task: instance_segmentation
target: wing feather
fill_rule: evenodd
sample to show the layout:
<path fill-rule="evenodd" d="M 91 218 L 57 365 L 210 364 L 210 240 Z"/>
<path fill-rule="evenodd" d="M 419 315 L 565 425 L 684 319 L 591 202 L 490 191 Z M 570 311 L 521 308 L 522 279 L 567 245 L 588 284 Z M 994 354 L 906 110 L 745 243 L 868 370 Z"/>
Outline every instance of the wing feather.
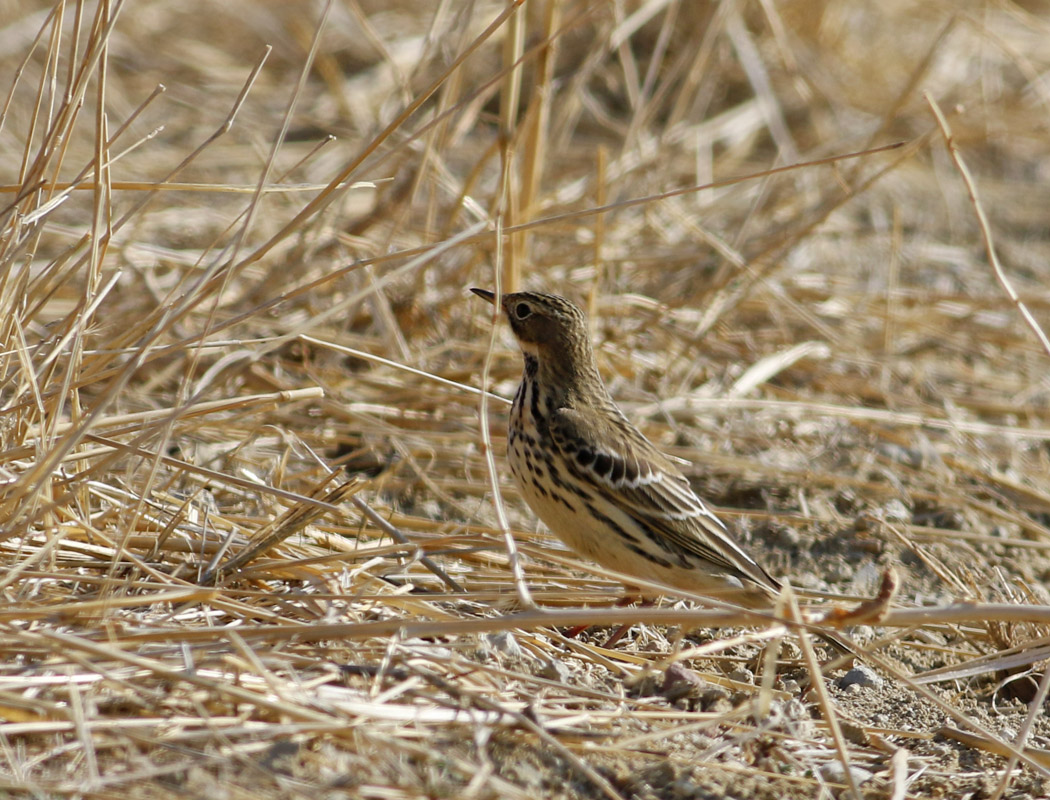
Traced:
<path fill-rule="evenodd" d="M 705 560 L 737 577 L 774 590 L 778 583 L 753 559 L 732 540 L 725 525 L 692 489 L 684 475 L 623 417 L 620 425 L 611 425 L 592 411 L 569 408 L 555 410 L 550 419 L 551 438 L 580 480 L 603 489 L 602 496 L 652 532 L 650 539 L 671 554 L 681 553 Z"/>

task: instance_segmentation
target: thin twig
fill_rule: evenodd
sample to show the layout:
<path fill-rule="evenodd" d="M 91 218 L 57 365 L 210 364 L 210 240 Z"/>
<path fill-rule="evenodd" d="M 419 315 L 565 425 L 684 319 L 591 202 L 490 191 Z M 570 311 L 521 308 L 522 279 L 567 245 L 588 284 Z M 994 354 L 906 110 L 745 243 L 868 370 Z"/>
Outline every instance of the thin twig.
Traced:
<path fill-rule="evenodd" d="M 1050 340 L 1015 290 L 1002 267 L 995 248 L 990 224 L 979 200 L 976 185 L 969 170 L 958 149 L 948 122 L 936 101 L 929 92 L 924 92 L 924 96 L 931 108 L 944 138 L 947 149 L 966 186 L 969 197 L 973 205 L 988 257 L 997 281 L 1017 309 L 1045 352 L 1050 356 Z"/>

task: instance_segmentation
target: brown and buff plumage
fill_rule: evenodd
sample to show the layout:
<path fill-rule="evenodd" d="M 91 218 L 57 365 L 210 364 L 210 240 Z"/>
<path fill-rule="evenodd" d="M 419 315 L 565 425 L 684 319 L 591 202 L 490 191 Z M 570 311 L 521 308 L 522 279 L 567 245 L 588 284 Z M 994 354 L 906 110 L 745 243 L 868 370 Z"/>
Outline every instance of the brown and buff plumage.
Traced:
<path fill-rule="evenodd" d="M 780 585 L 732 539 L 730 530 L 695 493 L 682 472 L 632 425 L 611 399 L 599 374 L 589 340 L 584 313 L 567 299 L 551 294 L 524 292 L 503 295 L 500 304 L 525 357 L 524 375 L 512 406 L 508 437 L 508 456 L 511 472 L 526 502 L 555 535 L 577 553 L 622 574 L 754 607 L 768 605 Z M 493 292 L 474 288 L 473 292 L 491 303 L 497 302 Z"/>

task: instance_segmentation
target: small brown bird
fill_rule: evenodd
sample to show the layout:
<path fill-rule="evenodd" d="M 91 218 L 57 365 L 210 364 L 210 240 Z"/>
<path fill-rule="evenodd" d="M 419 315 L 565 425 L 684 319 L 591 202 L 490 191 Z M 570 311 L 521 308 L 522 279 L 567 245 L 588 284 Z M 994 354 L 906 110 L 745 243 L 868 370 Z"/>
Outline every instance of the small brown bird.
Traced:
<path fill-rule="evenodd" d="M 508 437 L 508 458 L 512 475 L 526 502 L 551 531 L 576 553 L 623 574 L 752 607 L 769 606 L 780 585 L 732 539 L 727 527 L 698 496 L 673 462 L 655 448 L 615 405 L 599 374 L 581 309 L 558 295 L 530 292 L 504 294 L 500 302 L 524 356 L 524 375 L 511 409 Z M 494 292 L 475 288 L 471 291 L 491 303 L 497 302 Z"/>

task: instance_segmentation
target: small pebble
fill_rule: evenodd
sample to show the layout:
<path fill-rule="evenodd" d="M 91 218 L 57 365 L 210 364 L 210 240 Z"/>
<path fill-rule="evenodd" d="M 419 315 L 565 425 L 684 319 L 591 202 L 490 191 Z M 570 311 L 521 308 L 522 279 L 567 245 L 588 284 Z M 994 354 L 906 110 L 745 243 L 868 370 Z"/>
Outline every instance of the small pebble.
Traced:
<path fill-rule="evenodd" d="M 909 522 L 913 514 L 902 501 L 898 499 L 893 499 L 882 507 L 879 511 L 880 515 L 884 519 L 890 522 Z"/>
<path fill-rule="evenodd" d="M 859 642 L 869 642 L 874 640 L 876 636 L 876 631 L 872 626 L 866 625 L 860 625 L 849 628 L 850 637 Z"/>
<path fill-rule="evenodd" d="M 843 720 L 840 723 L 841 732 L 846 740 L 854 744 L 861 746 L 870 746 L 870 738 L 863 726 Z"/>
<path fill-rule="evenodd" d="M 880 568 L 873 563 L 867 563 L 862 565 L 856 571 L 850 581 L 850 590 L 855 594 L 866 596 L 874 594 L 878 591 L 881 581 L 881 573 Z"/>
<path fill-rule="evenodd" d="M 739 683 L 752 684 L 754 683 L 754 673 L 749 669 L 742 667 L 737 667 L 728 674 L 728 678 Z"/>
<path fill-rule="evenodd" d="M 720 686 L 712 686 L 703 691 L 699 699 L 701 710 L 708 712 L 723 713 L 732 710 L 732 701 L 730 693 Z"/>
<path fill-rule="evenodd" d="M 840 689 L 847 689 L 853 686 L 870 688 L 873 687 L 880 687 L 883 683 L 883 679 L 871 669 L 865 665 L 861 664 L 856 666 L 851 669 L 837 681 L 838 685 Z"/>
<path fill-rule="evenodd" d="M 568 683 L 572 673 L 568 667 L 563 661 L 551 659 L 546 661 L 537 673 L 539 677 L 549 680 L 561 683 Z"/>
<path fill-rule="evenodd" d="M 508 632 L 496 632 L 498 633 L 487 634 L 482 637 L 487 648 L 507 656 L 514 657 L 519 657 L 523 656 L 523 652 L 512 633 Z"/>
<path fill-rule="evenodd" d="M 854 577 L 855 569 L 851 564 L 844 562 L 833 562 L 825 568 L 825 575 L 826 579 L 834 583 L 839 583 L 849 581 Z"/>
<path fill-rule="evenodd" d="M 833 761 L 823 765 L 820 769 L 820 775 L 826 781 L 831 783 L 846 784 L 846 774 L 843 765 L 838 761 Z M 860 767 L 850 765 L 850 771 L 854 782 L 858 786 L 868 780 L 872 777 L 872 773 L 869 771 Z"/>

